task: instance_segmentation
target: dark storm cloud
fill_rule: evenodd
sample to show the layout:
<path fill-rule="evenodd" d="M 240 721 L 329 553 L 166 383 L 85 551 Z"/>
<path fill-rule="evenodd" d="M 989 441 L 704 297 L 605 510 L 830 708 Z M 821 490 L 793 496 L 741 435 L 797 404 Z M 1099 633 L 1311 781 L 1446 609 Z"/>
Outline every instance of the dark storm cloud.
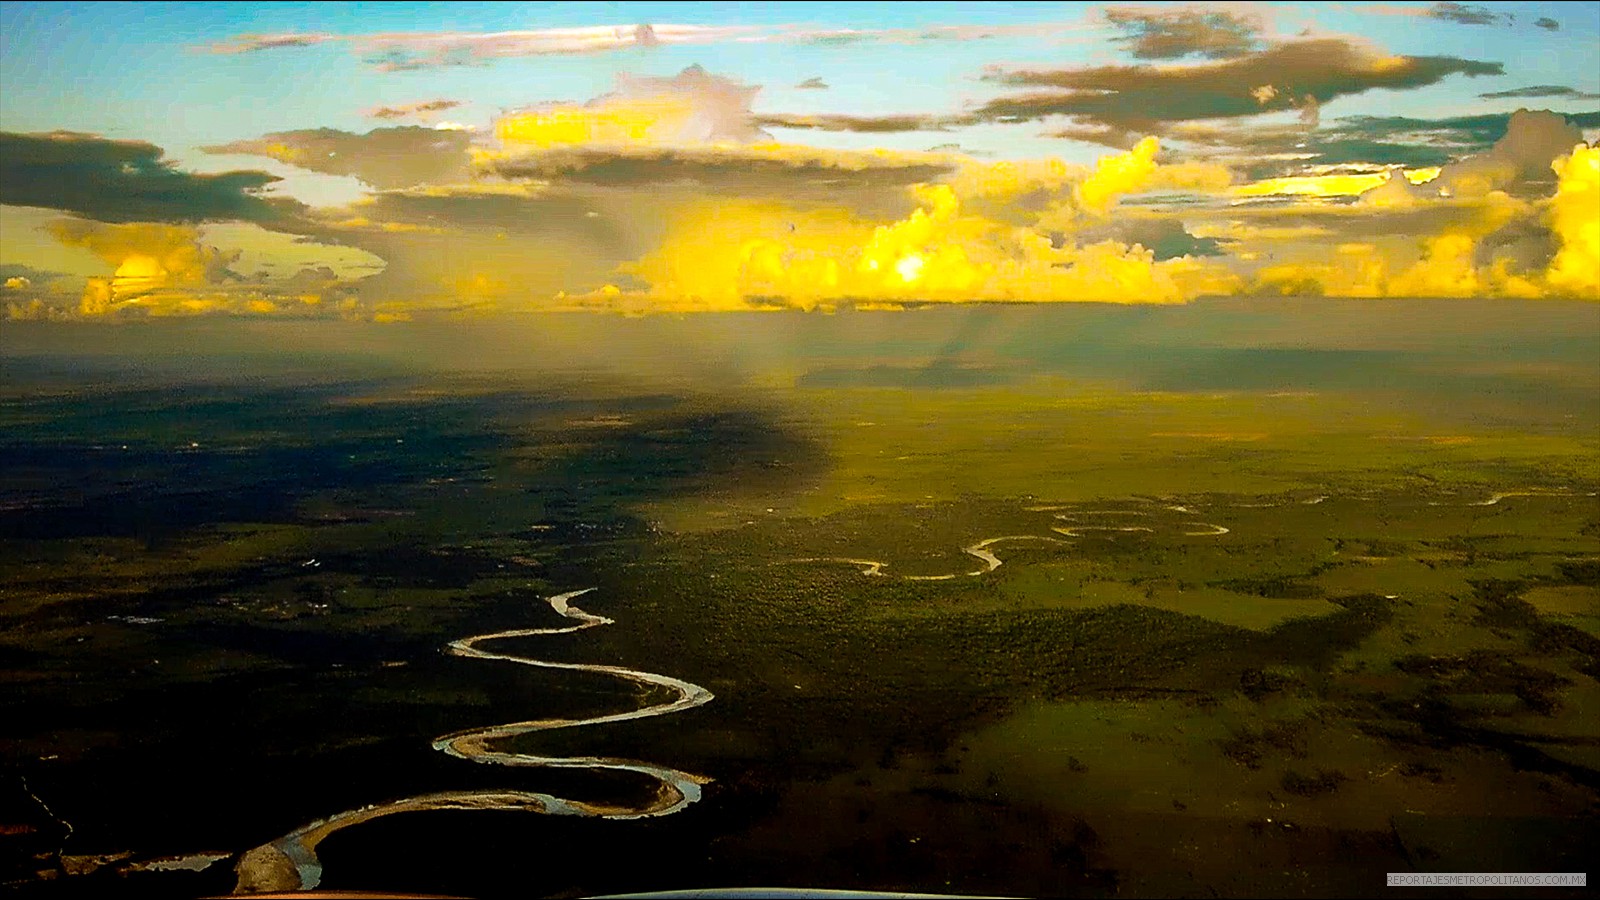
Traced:
<path fill-rule="evenodd" d="M 1078 117 L 1083 122 L 1113 129 L 1159 131 L 1161 123 L 1250 116 L 1258 113 L 1315 107 L 1330 100 L 1378 88 L 1405 89 L 1429 86 L 1451 75 L 1503 75 L 1503 64 L 1445 56 L 1386 56 L 1343 38 L 1328 38 L 1287 43 L 1226 61 L 1186 66 L 1109 66 L 1055 70 L 1025 70 L 990 72 L 985 79 L 1013 86 L 1054 89 L 991 100 L 972 116 L 980 120 L 1023 121 L 1057 115 Z"/>
<path fill-rule="evenodd" d="M 1427 17 L 1459 24 L 1480 25 L 1511 24 L 1514 20 L 1514 15 L 1496 13 L 1482 6 L 1468 5 L 1452 2 L 1438 2 L 1429 7 L 1425 13 Z"/>
<path fill-rule="evenodd" d="M 1536 26 L 1542 29 L 1553 31 L 1560 30 L 1561 26 L 1559 22 L 1549 17 L 1542 17 L 1533 22 Z"/>
<path fill-rule="evenodd" d="M 496 160 L 487 167 L 493 174 L 512 179 L 536 179 L 615 187 L 663 185 L 692 186 L 716 193 L 794 198 L 811 194 L 822 198 L 836 192 L 864 191 L 900 187 L 928 181 L 951 172 L 954 166 L 933 161 L 881 160 L 851 156 L 837 160 L 823 153 L 786 158 L 762 157 L 733 148 L 576 148 L 551 149 L 533 155 Z"/>
<path fill-rule="evenodd" d="M 1314 131 L 1286 126 L 1228 127 L 1206 124 L 1177 126 L 1169 137 L 1201 151 L 1214 150 L 1226 157 L 1247 177 L 1254 179 L 1297 173 L 1308 167 L 1346 166 L 1362 170 L 1391 165 L 1416 168 L 1449 164 L 1488 151 L 1513 130 L 1512 123 L 1519 113 L 1496 113 L 1435 119 L 1359 116 L 1332 120 Z M 1553 146 L 1576 136 L 1575 128 L 1600 127 L 1600 112 L 1560 115 L 1547 112 L 1523 113 L 1519 133 L 1532 133 L 1534 126 L 1555 135 Z M 1274 161 L 1264 158 L 1289 152 L 1302 157 L 1291 161 Z M 1543 172 L 1529 176 L 1543 179 Z M 1535 162 L 1536 168 L 1549 162 Z"/>
<path fill-rule="evenodd" d="M 1339 120 L 1329 133 L 1355 139 L 1395 139 L 1442 144 L 1470 152 L 1488 148 L 1507 134 L 1513 117 L 1529 115 L 1526 110 L 1513 113 L 1501 113 L 1431 119 L 1359 116 Z M 1600 127 L 1600 112 L 1558 114 L 1539 110 L 1537 115 L 1564 119 L 1567 124 L 1576 128 Z"/>
<path fill-rule="evenodd" d="M 1049 132 L 1045 136 L 1100 145 L 1122 151 L 1130 150 L 1144 135 L 1126 128 L 1114 127 L 1070 126 Z"/>
<path fill-rule="evenodd" d="M 1138 244 L 1151 251 L 1155 260 L 1159 261 L 1187 256 L 1198 257 L 1226 255 L 1216 239 L 1198 237 L 1189 233 L 1181 222 L 1173 219 L 1156 219 L 1128 218 L 1088 227 L 1073 234 L 1071 239 L 1080 244 L 1089 244 L 1111 239 L 1129 245 Z M 1059 243 L 1064 237 L 1058 235 L 1052 239 Z"/>
<path fill-rule="evenodd" d="M 179 172 L 171 162 L 163 160 L 163 149 L 145 142 L 110 140 L 87 134 L 59 131 L 29 134 L 0 132 L 0 204 L 58 209 L 106 222 L 189 222 L 231 220 L 266 222 L 278 219 L 299 208 L 293 201 L 264 198 L 259 191 L 280 178 L 260 171 L 237 171 L 213 174 Z"/>
<path fill-rule="evenodd" d="M 1225 255 L 1218 241 L 1212 238 L 1203 238 L 1190 234 L 1180 222 L 1170 221 L 1154 225 L 1147 231 L 1135 231 L 1129 235 L 1152 251 L 1157 261 L 1185 256 L 1198 257 Z"/>
<path fill-rule="evenodd" d="M 1129 45 L 1133 56 L 1142 59 L 1178 59 L 1192 54 L 1214 59 L 1238 57 L 1257 49 L 1257 38 L 1261 30 L 1260 19 L 1231 12 L 1188 10 L 1164 11 L 1112 8 L 1103 12 L 1106 20 L 1124 32 L 1124 36 L 1113 39 Z"/>
<path fill-rule="evenodd" d="M 33 283 L 38 284 L 58 278 L 68 277 L 66 273 L 39 269 L 23 264 L 6 263 L 0 265 L 0 284 L 12 278 L 24 278 Z"/>
<path fill-rule="evenodd" d="M 598 244 L 614 245 L 620 243 L 610 219 L 588 215 L 594 205 L 586 196 L 557 192 L 523 195 L 476 190 L 469 185 L 455 189 L 423 189 L 415 192 L 394 191 L 375 194 L 356 208 L 361 216 L 377 223 L 399 223 L 467 232 L 535 234 L 559 231 L 577 233 L 583 240 Z"/>
<path fill-rule="evenodd" d="M 1169 133 L 1169 139 L 1199 149 L 1215 149 L 1237 154 L 1248 160 L 1289 153 L 1305 157 L 1288 164 L 1269 160 L 1257 163 L 1250 171 L 1252 179 L 1285 172 L 1283 167 L 1318 166 L 1360 163 L 1417 167 L 1443 164 L 1465 153 L 1488 145 L 1481 142 L 1464 144 L 1445 129 L 1440 129 L 1438 139 L 1425 144 L 1384 140 L 1390 133 L 1382 128 L 1370 126 L 1359 118 L 1334 120 L 1313 132 L 1302 127 L 1282 126 L 1251 126 L 1227 127 L 1208 125 L 1178 126 Z M 1406 120 L 1424 128 L 1422 120 Z M 1397 124 L 1400 132 L 1407 130 Z"/>
<path fill-rule="evenodd" d="M 260 155 L 322 174 L 352 176 L 378 189 L 406 188 L 420 184 L 448 182 L 466 175 L 470 137 L 467 133 L 412 126 L 375 129 L 363 135 L 332 129 L 302 130 L 269 134 L 260 138 L 201 148 L 207 153 Z"/>
<path fill-rule="evenodd" d="M 1536 85 L 1513 89 L 1479 94 L 1480 99 L 1538 98 L 1600 99 L 1600 94 L 1582 92 L 1569 86 L 1547 85 Z"/>

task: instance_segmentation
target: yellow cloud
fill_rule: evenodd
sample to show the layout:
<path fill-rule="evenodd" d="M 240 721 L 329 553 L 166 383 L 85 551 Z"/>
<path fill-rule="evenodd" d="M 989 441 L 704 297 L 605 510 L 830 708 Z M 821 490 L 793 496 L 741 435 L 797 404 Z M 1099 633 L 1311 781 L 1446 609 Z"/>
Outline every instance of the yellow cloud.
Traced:
<path fill-rule="evenodd" d="M 80 302 L 79 313 L 85 316 L 97 316 L 109 313 L 112 309 L 114 296 L 110 278 L 91 277 L 87 282 Z"/>
<path fill-rule="evenodd" d="M 1069 200 L 1057 202 L 1037 218 L 1036 227 L 1049 231 L 1070 231 L 1083 224 L 1085 212 L 1091 218 L 1105 217 L 1123 196 L 1153 190 L 1195 190 L 1209 192 L 1223 190 L 1231 183 L 1232 174 L 1226 167 L 1215 163 L 1189 162 L 1174 164 L 1160 164 L 1154 159 L 1160 148 L 1158 138 L 1145 137 L 1128 152 L 1102 157 L 1087 175 L 1068 175 L 1073 181 Z"/>
<path fill-rule="evenodd" d="M 1225 293 L 1238 289 L 1239 279 L 1213 263 L 1187 258 L 1156 262 L 1150 249 L 1109 240 L 1083 245 L 1054 246 L 1050 238 L 1031 228 L 1005 224 L 967 211 L 955 189 L 946 183 L 913 187 L 920 206 L 904 219 L 875 225 L 842 208 L 799 210 L 780 202 L 731 201 L 701 204 L 675 221 L 660 247 L 623 270 L 650 285 L 647 293 L 665 309 L 750 309 L 776 304 L 823 309 L 842 303 L 1017 301 L 1183 302 L 1203 293 Z M 1150 174 L 1106 167 L 1125 176 L 1107 176 L 1093 202 L 1107 202 L 1121 186 L 1141 184 Z M 596 303 L 612 304 L 618 295 L 590 297 Z"/>
<path fill-rule="evenodd" d="M 1390 296 L 1441 297 L 1467 297 L 1477 294 L 1481 286 L 1474 260 L 1476 241 L 1468 234 L 1455 232 L 1424 239 L 1422 258 L 1390 282 L 1385 293 Z"/>
<path fill-rule="evenodd" d="M 6 304 L 6 318 L 11 321 L 47 321 L 67 317 L 60 309 L 46 304 L 40 298 L 34 298 L 25 303 L 13 301 Z"/>
<path fill-rule="evenodd" d="M 1558 177 L 1557 189 L 1549 210 L 1549 225 L 1561 245 L 1546 273 L 1546 280 L 1554 290 L 1600 299 L 1600 146 L 1578 144 L 1571 153 L 1554 161 L 1551 167 Z"/>
<path fill-rule="evenodd" d="M 707 73 L 696 65 L 668 78 L 621 76 L 615 91 L 584 104 L 555 104 L 502 117 L 495 124 L 495 133 L 504 144 L 544 149 L 583 146 L 680 146 L 690 144 L 745 143 L 763 139 L 767 136 L 754 126 L 750 108 L 758 88 Z"/>
<path fill-rule="evenodd" d="M 50 223 L 49 230 L 62 244 L 86 248 L 116 268 L 110 279 L 94 278 L 89 281 L 80 304 L 80 312 L 85 315 L 102 314 L 121 304 L 159 302 L 158 292 L 175 288 L 193 288 L 222 280 L 239 253 L 227 253 L 200 244 L 198 231 L 193 227 L 148 223 L 112 224 L 66 219 Z"/>
<path fill-rule="evenodd" d="M 196 227 L 148 223 L 110 224 L 63 218 L 45 226 L 64 245 L 85 248 L 114 268 L 111 275 L 87 277 L 76 315 L 89 318 L 118 314 L 153 316 L 186 316 L 220 312 L 249 315 L 305 314 L 322 306 L 325 294 L 338 293 L 339 277 L 332 267 L 305 268 L 291 278 L 250 282 L 230 268 L 242 257 L 243 249 L 223 250 L 202 244 L 202 232 Z M 268 250 L 275 241 L 303 247 L 302 258 L 343 262 L 378 259 L 349 248 L 294 244 L 290 236 L 248 227 L 243 237 L 266 236 Z M 241 236 L 223 226 L 209 226 L 204 238 Z"/>
<path fill-rule="evenodd" d="M 986 162 L 964 157 L 958 170 L 946 181 L 963 200 L 980 199 L 1001 203 L 1012 202 L 1025 195 L 1037 192 L 1055 193 L 1088 176 L 1088 170 L 1081 166 L 1071 165 L 1057 159 Z"/>
<path fill-rule="evenodd" d="M 1413 200 L 1414 204 L 1432 203 L 1449 215 L 1429 218 L 1443 224 L 1436 233 L 1417 236 L 1393 235 L 1372 241 L 1340 243 L 1331 256 L 1320 242 L 1279 249 L 1280 255 L 1301 256 L 1259 268 L 1254 274 L 1255 290 L 1287 294 L 1322 294 L 1345 297 L 1456 297 L 1489 296 L 1525 297 L 1545 294 L 1536 277 L 1513 271 L 1509 260 L 1503 258 L 1481 266 L 1478 261 L 1480 241 L 1512 222 L 1532 216 L 1531 205 L 1496 190 L 1469 201 L 1443 199 Z M 1338 211 L 1343 216 L 1373 215 L 1373 208 L 1356 205 Z M 1417 214 L 1408 208 L 1405 215 Z"/>
<path fill-rule="evenodd" d="M 1476 261 L 1477 242 L 1503 227 L 1514 218 L 1528 215 L 1530 211 L 1528 204 L 1495 190 L 1462 212 L 1441 234 L 1423 238 L 1421 259 L 1392 279 L 1385 292 L 1391 296 L 1444 297 L 1467 297 L 1488 293 L 1505 294 L 1503 284 L 1510 274 L 1505 264 L 1501 267 L 1502 285 L 1491 286 L 1487 279 L 1488 273 L 1479 271 Z"/>
<path fill-rule="evenodd" d="M 862 246 L 870 237 L 873 228 L 842 208 L 799 210 L 779 201 L 735 199 L 723 201 L 704 200 L 675 210 L 666 238 L 656 249 L 622 270 L 650 284 L 650 293 L 668 309 L 748 309 L 748 297 L 782 293 L 792 304 L 809 308 L 827 296 L 839 296 L 849 248 Z"/>
<path fill-rule="evenodd" d="M 778 305 L 823 309 L 842 303 L 960 302 L 966 300 L 1180 302 L 1203 292 L 1233 290 L 1238 280 L 1210 261 L 1172 260 L 1156 263 L 1151 249 L 1109 239 L 1057 245 L 1039 229 L 1070 233 L 1078 222 L 1101 221 L 1122 196 L 1155 188 L 1217 190 L 1231 183 L 1231 172 L 1215 164 L 1160 165 L 1158 139 L 1146 138 L 1128 152 L 1106 156 L 1090 169 L 1056 160 L 982 163 L 965 156 L 880 150 L 848 151 L 775 143 L 746 131 L 749 92 L 689 70 L 674 79 L 640 81 L 588 104 L 553 106 L 505 117 L 495 124 L 501 147 L 474 149 L 477 169 L 511 179 L 570 179 L 590 166 L 606 163 L 608 177 L 692 177 L 715 172 L 743 196 L 715 195 L 687 202 L 679 196 L 659 210 L 667 225 L 657 247 L 619 269 L 645 285 L 643 289 L 606 288 L 555 297 L 562 307 L 631 309 L 648 296 L 660 310 L 752 309 Z M 901 220 L 874 222 L 831 198 L 820 203 L 759 198 L 761 189 L 782 190 L 785 174 L 810 182 L 828 173 L 921 168 L 940 179 L 881 191 L 908 192 L 917 205 Z M 732 177 L 745 167 L 765 180 Z M 464 283 L 458 295 L 480 293 Z"/>
<path fill-rule="evenodd" d="M 694 105 L 686 98 L 674 96 L 621 99 L 596 105 L 551 107 L 542 110 L 506 116 L 495 123 L 495 135 L 506 143 L 546 148 L 557 146 L 623 144 L 663 145 L 680 140 L 695 111 Z"/>
<path fill-rule="evenodd" d="M 1154 136 L 1145 138 L 1128 152 L 1101 158 L 1090 176 L 1077 186 L 1076 193 L 1080 206 L 1094 212 L 1104 213 L 1118 197 L 1139 190 L 1150 181 L 1157 168 L 1155 156 L 1159 149 L 1159 142 Z"/>

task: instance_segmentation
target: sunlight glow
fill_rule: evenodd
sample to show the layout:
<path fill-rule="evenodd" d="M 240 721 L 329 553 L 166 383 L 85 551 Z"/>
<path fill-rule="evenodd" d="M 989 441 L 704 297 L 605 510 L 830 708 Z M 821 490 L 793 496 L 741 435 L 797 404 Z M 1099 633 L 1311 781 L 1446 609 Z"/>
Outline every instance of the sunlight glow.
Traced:
<path fill-rule="evenodd" d="M 908 283 L 916 281 L 923 269 L 925 262 L 923 256 L 912 254 L 901 259 L 895 266 L 897 272 L 902 280 Z"/>

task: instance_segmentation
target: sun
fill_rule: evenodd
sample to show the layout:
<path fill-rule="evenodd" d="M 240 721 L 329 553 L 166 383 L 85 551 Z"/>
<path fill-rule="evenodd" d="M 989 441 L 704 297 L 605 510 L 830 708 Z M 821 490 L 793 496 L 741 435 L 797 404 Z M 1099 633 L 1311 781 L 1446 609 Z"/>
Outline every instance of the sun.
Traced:
<path fill-rule="evenodd" d="M 895 265 L 896 272 L 904 282 L 909 283 L 917 280 L 921 273 L 925 263 L 924 257 L 917 254 L 910 254 L 900 259 Z"/>

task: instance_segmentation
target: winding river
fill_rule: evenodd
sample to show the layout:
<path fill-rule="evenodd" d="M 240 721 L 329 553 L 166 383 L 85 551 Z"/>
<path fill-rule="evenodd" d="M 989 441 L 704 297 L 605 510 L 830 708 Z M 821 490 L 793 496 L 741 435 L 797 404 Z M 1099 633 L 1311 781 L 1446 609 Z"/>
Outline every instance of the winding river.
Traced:
<path fill-rule="evenodd" d="M 963 548 L 963 552 L 980 560 L 985 566 L 973 571 L 935 575 L 905 575 L 899 577 L 905 580 L 926 581 L 936 581 L 984 575 L 998 568 L 1004 563 L 988 548 L 998 543 L 1010 541 L 1042 541 L 1052 543 L 1065 544 L 1070 542 L 1061 539 L 1034 535 L 1012 535 L 989 538 Z M 843 563 L 862 567 L 860 574 L 877 577 L 888 577 L 883 569 L 889 566 L 888 562 L 868 559 L 841 557 L 808 557 L 786 561 L 790 563 Z"/>
<path fill-rule="evenodd" d="M 627 721 L 681 712 L 711 701 L 714 695 L 703 687 L 672 677 L 607 665 L 551 662 L 482 648 L 483 644 L 506 639 L 570 633 L 613 623 L 609 618 L 591 614 L 570 603 L 593 588 L 551 596 L 546 600 L 556 613 L 577 623 L 564 627 L 509 630 L 459 639 L 448 644 L 450 654 L 470 658 L 502 661 L 539 668 L 595 672 L 670 691 L 674 699 L 626 712 L 579 719 L 535 719 L 462 731 L 435 738 L 434 749 L 471 762 L 508 766 L 623 771 L 646 775 L 656 781 L 656 789 L 649 801 L 633 806 L 601 805 L 525 791 L 462 791 L 421 795 L 346 811 L 313 822 L 244 854 L 237 866 L 236 894 L 314 889 L 320 882 L 323 869 L 315 851 L 319 843 L 335 832 L 382 816 L 426 810 L 515 810 L 547 814 L 618 819 L 633 819 L 673 814 L 699 799 L 706 777 L 644 762 L 608 757 L 546 757 L 494 749 L 502 741 L 535 732 Z"/>
<path fill-rule="evenodd" d="M 496 750 L 501 741 L 540 731 L 613 723 L 681 712 L 709 702 L 714 695 L 704 688 L 676 678 L 608 665 L 551 662 L 482 648 L 484 644 L 512 638 L 571 633 L 613 623 L 611 619 L 586 612 L 570 603 L 592 588 L 548 597 L 550 608 L 575 624 L 562 627 L 509 630 L 459 639 L 447 645 L 453 655 L 543 668 L 595 672 L 670 691 L 674 699 L 626 712 L 578 719 L 537 719 L 484 727 L 445 735 L 433 740 L 434 749 L 466 761 L 506 766 L 625 771 L 648 776 L 657 783 L 651 799 L 632 807 L 598 804 L 524 791 L 460 791 L 421 795 L 346 811 L 311 823 L 244 854 L 237 866 L 237 893 L 308 890 L 319 885 L 322 869 L 315 847 L 332 833 L 379 817 L 422 810 L 518 810 L 554 815 L 631 819 L 672 814 L 699 799 L 705 777 L 645 762 L 609 757 L 550 757 Z M 1004 564 L 991 548 L 1003 543 L 1024 541 L 1067 544 L 1090 533 L 1154 533 L 1157 529 L 1143 525 L 1081 524 L 1073 520 L 1105 516 L 1147 516 L 1145 511 L 1096 509 L 1062 513 L 1072 505 L 1027 506 L 1031 512 L 1051 512 L 1065 524 L 1050 527 L 1059 536 L 1005 535 L 983 539 L 961 549 L 982 564 L 973 570 L 934 575 L 897 575 L 907 581 L 940 581 L 983 576 Z M 887 561 L 852 557 L 807 557 L 787 563 L 837 563 L 855 566 L 866 576 L 889 577 Z M 1522 490 L 1493 493 L 1488 499 L 1464 504 L 1489 507 L 1509 498 L 1573 495 L 1566 491 Z M 1228 527 L 1192 520 L 1178 525 L 1198 529 L 1179 532 L 1186 536 L 1221 536 L 1229 533 Z M 1164 509 L 1192 516 L 1198 511 L 1182 505 L 1166 505 Z M 1299 503 L 1317 503 L 1328 498 L 1320 496 Z"/>
<path fill-rule="evenodd" d="M 930 575 L 899 575 L 895 577 L 908 581 L 941 581 L 982 576 L 997 570 L 1004 562 L 989 548 L 1004 542 L 1033 541 L 1057 544 L 1072 544 L 1071 538 L 1086 537 L 1082 532 L 1154 533 L 1156 529 L 1145 526 L 1071 525 L 1051 527 L 1061 538 L 1038 535 L 1006 535 L 988 538 L 962 548 L 962 552 L 981 561 L 984 566 L 969 571 Z M 845 564 L 859 567 L 861 574 L 874 577 L 891 577 L 885 570 L 891 565 L 887 561 L 852 557 L 806 557 L 784 561 L 790 564 L 819 563 Z M 1059 520 L 1070 520 L 1086 516 L 1146 516 L 1142 511 L 1096 509 L 1075 513 L 1058 514 L 1053 517 Z M 1205 522 L 1188 522 L 1180 524 L 1206 529 L 1180 532 L 1185 536 L 1218 536 L 1230 533 L 1227 527 Z M 1040 505 L 1023 508 L 1030 512 L 1051 512 L 1072 508 L 1066 505 Z M 1170 506 L 1166 509 L 1193 514 L 1194 510 L 1180 506 Z"/>

